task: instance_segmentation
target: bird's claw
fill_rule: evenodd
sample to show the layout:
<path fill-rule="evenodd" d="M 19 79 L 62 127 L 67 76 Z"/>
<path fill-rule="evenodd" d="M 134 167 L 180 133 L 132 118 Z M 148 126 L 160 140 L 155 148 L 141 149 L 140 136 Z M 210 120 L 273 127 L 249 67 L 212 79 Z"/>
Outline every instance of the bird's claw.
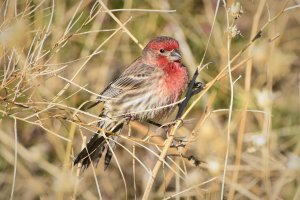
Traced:
<path fill-rule="evenodd" d="M 124 115 L 124 116 L 127 123 L 128 125 L 130 121 L 134 121 L 136 119 L 135 116 L 129 113 L 127 114 Z"/>

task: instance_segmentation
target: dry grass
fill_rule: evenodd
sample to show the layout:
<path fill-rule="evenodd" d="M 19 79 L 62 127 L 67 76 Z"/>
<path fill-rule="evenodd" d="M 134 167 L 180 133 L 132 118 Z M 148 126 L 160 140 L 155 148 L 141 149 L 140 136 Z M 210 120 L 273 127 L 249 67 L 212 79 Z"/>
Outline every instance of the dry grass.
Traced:
<path fill-rule="evenodd" d="M 150 199 L 259 199 L 300 199 L 300 135 L 300 103 L 299 83 L 300 52 L 299 43 L 300 7 L 298 1 L 263 0 L 259 1 L 240 1 L 244 12 L 236 19 L 236 9 L 231 7 L 234 1 L 121 1 L 93 1 L 89 0 L 73 1 L 15 1 L 3 0 L 0 5 L 0 67 L 0 114 L 0 199 Z M 93 100 L 106 84 L 120 74 L 131 61 L 138 56 L 146 42 L 157 35 L 171 35 L 180 42 L 184 62 L 192 75 L 197 68 L 201 71 L 199 80 L 206 83 L 205 89 L 191 100 L 182 118 L 184 122 L 182 127 L 179 121 L 172 127 L 165 142 L 160 135 L 164 130 L 144 123 L 132 122 L 122 132 L 110 167 L 104 172 L 102 161 L 97 168 L 91 167 L 83 173 L 76 167 L 72 166 L 72 160 L 96 129 L 100 107 L 87 111 L 80 110 L 86 101 Z M 174 139 L 182 139 L 185 147 L 171 148 Z M 185 158 L 191 156 L 205 162 L 198 166 Z M 161 123 L 170 122 L 175 116 L 171 116 Z"/>

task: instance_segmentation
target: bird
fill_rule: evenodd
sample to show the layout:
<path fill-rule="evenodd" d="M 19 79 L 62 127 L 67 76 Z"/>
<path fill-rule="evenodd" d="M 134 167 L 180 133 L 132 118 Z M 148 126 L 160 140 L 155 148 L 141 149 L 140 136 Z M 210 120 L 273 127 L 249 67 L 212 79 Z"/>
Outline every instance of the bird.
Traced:
<path fill-rule="evenodd" d="M 116 146 L 115 142 L 118 134 L 126 122 L 134 120 L 142 121 L 151 120 L 159 120 L 169 115 L 176 106 L 174 105 L 180 98 L 187 86 L 188 80 L 188 72 L 186 66 L 183 65 L 178 41 L 172 37 L 166 36 L 158 36 L 149 41 L 142 51 L 140 56 L 129 65 L 120 76 L 110 83 L 100 94 L 95 103 L 103 102 L 103 108 L 101 114 L 99 115 L 100 119 L 97 125 L 99 129 L 91 138 L 86 145 L 76 157 L 73 162 L 74 165 L 81 163 L 81 168 L 87 169 L 92 162 L 96 167 L 105 150 L 104 169 L 108 167 L 113 155 L 112 151 Z M 114 134 L 107 134 L 109 132 Z"/>

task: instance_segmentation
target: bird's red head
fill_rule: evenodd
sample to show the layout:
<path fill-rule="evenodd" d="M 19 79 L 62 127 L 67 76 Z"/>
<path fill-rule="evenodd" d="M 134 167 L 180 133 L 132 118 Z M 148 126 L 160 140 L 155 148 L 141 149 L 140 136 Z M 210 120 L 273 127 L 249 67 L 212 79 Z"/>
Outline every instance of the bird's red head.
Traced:
<path fill-rule="evenodd" d="M 179 45 L 178 41 L 173 38 L 165 36 L 161 36 L 153 39 L 149 42 L 143 51 L 143 57 L 145 61 L 149 64 L 163 67 L 173 63 L 181 63 L 181 56 L 179 50 Z"/>

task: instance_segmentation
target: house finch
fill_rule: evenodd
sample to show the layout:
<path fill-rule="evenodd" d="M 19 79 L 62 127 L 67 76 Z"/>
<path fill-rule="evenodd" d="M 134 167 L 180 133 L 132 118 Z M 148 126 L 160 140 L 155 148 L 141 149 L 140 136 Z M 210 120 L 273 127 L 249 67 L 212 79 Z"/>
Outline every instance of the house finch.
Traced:
<path fill-rule="evenodd" d="M 112 132 L 117 133 L 122 127 L 125 122 L 129 120 L 157 120 L 168 114 L 174 106 L 167 106 L 178 101 L 181 95 L 187 86 L 188 76 L 187 69 L 181 62 L 181 56 L 179 50 L 179 45 L 177 41 L 171 37 L 161 36 L 151 40 L 143 50 L 141 56 L 134 61 L 116 80 L 112 82 L 105 88 L 97 102 L 104 101 L 103 113 L 100 115 L 101 119 L 98 123 L 99 131 L 93 136 L 82 151 L 78 155 L 74 161 L 74 165 L 81 162 L 83 168 L 87 168 L 91 162 L 97 164 L 106 148 L 105 163 L 105 169 L 109 165 L 112 155 L 111 151 L 115 146 L 115 140 L 117 136 L 108 135 L 104 132 Z"/>

